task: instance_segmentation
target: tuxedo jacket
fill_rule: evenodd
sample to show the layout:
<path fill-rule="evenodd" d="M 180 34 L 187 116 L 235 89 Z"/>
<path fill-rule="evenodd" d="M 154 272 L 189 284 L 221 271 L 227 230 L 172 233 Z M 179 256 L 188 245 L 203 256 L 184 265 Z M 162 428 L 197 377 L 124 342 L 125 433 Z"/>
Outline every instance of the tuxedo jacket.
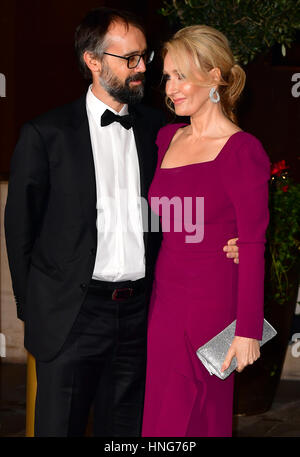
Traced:
<path fill-rule="evenodd" d="M 96 179 L 86 106 L 86 97 L 82 96 L 79 100 L 46 113 L 26 123 L 23 127 L 11 161 L 7 203 L 5 209 L 5 229 L 7 250 L 13 288 L 17 306 L 17 316 L 25 322 L 25 348 L 39 360 L 46 361 L 54 358 L 64 343 L 84 300 L 88 285 L 93 273 L 97 249 L 96 206 Z M 135 115 L 134 133 L 139 163 L 141 196 L 147 199 L 148 190 L 155 171 L 157 159 L 157 147 L 155 143 L 158 130 L 165 124 L 164 115 L 158 110 L 140 104 L 129 107 L 129 111 Z M 161 239 L 161 232 L 152 233 L 144 231 L 147 295 L 149 299 L 154 266 Z"/>

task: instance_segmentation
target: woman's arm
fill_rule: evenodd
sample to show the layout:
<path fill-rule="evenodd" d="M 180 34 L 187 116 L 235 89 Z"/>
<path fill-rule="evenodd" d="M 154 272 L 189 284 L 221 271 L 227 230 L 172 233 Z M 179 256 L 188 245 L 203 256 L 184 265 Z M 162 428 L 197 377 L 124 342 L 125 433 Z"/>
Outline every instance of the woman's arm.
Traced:
<path fill-rule="evenodd" d="M 235 209 L 238 232 L 239 260 L 238 285 L 235 337 L 223 364 L 223 369 L 228 368 L 233 357 L 237 358 L 238 365 L 237 370 L 242 371 L 244 367 L 254 362 L 260 355 L 259 341 L 262 337 L 264 311 L 264 255 L 266 236 L 266 231 L 269 220 L 268 201 L 268 182 L 270 178 L 270 161 L 260 142 L 252 135 L 244 133 L 241 139 L 241 144 L 235 144 L 222 171 L 224 185 Z"/>

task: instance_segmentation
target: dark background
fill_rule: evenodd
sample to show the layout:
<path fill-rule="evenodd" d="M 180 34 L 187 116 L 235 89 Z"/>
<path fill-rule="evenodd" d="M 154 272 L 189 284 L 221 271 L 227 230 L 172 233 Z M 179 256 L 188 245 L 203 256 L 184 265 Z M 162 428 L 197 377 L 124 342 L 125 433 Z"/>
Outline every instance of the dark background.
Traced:
<path fill-rule="evenodd" d="M 73 40 L 75 28 L 88 10 L 101 5 L 124 8 L 134 11 L 144 19 L 150 40 L 149 46 L 158 51 L 162 42 L 172 34 L 167 19 L 157 14 L 157 10 L 161 5 L 161 0 L 143 0 L 111 1 L 88 0 L 77 2 L 70 0 L 0 0 L 0 72 L 6 76 L 6 98 L 0 98 L 0 179 L 8 179 L 10 158 L 19 134 L 20 127 L 24 122 L 45 111 L 73 100 L 85 92 L 87 86 L 78 70 L 77 63 L 73 47 Z M 281 57 L 279 49 L 275 47 L 265 56 L 260 56 L 245 68 L 247 75 L 247 84 L 238 110 L 240 127 L 255 135 L 260 139 L 273 162 L 284 159 L 288 161 L 292 173 L 298 180 L 300 165 L 300 98 L 293 97 L 291 91 L 293 84 L 291 78 L 294 73 L 300 73 L 300 37 L 287 53 L 286 59 Z M 158 57 L 147 72 L 147 86 L 145 102 L 165 110 L 160 77 L 161 63 Z M 175 119 L 170 115 L 170 122 Z"/>

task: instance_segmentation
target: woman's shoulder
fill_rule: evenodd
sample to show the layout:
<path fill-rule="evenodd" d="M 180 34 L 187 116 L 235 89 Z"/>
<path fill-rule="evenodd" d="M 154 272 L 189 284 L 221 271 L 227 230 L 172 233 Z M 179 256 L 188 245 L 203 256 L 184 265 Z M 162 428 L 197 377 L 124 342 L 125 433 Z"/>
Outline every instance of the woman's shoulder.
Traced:
<path fill-rule="evenodd" d="M 242 144 L 246 146 L 249 145 L 250 147 L 257 146 L 262 146 L 261 141 L 254 135 L 250 133 L 243 130 L 239 130 L 232 134 L 234 135 L 231 136 L 235 136 L 237 139 L 237 144 Z"/>
<path fill-rule="evenodd" d="M 263 146 L 261 141 L 254 135 L 246 131 L 240 130 L 232 135 L 233 140 L 231 144 L 231 149 L 233 156 L 232 156 L 237 163 L 241 165 L 242 163 L 247 164 L 251 163 L 254 165 L 260 166 L 263 164 L 268 167 L 270 163 L 269 157 Z"/>

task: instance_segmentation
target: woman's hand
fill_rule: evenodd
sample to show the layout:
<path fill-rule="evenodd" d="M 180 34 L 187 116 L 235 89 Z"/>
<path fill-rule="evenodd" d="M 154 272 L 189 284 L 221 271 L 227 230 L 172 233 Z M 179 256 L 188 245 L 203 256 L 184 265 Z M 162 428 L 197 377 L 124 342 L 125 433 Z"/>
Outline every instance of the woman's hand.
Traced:
<path fill-rule="evenodd" d="M 258 340 L 250 338 L 235 336 L 224 361 L 221 370 L 223 372 L 229 367 L 234 355 L 237 360 L 237 366 L 236 371 L 241 372 L 247 365 L 252 364 L 260 357 L 260 348 Z"/>

